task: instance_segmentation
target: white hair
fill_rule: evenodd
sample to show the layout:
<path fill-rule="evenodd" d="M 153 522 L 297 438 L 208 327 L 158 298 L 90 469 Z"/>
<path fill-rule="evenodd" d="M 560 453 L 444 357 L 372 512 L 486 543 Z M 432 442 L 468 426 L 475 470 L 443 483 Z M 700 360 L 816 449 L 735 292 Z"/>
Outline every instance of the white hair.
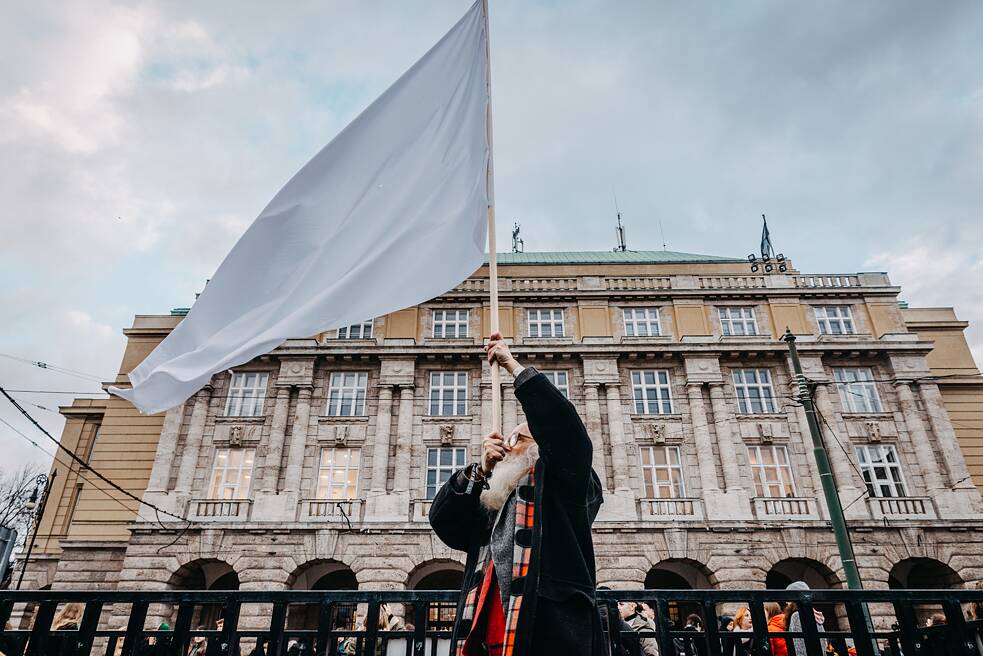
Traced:
<path fill-rule="evenodd" d="M 489 481 L 490 488 L 482 492 L 480 498 L 481 505 L 489 511 L 496 512 L 503 506 L 520 482 L 530 471 L 539 457 L 539 447 L 534 443 L 522 451 L 510 451 L 504 459 L 495 466 L 492 477 Z"/>

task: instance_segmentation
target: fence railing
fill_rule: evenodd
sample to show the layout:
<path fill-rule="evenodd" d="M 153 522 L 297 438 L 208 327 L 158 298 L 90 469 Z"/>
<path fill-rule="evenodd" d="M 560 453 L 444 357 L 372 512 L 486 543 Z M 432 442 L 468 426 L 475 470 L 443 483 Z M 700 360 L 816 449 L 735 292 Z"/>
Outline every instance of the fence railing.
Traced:
<path fill-rule="evenodd" d="M 266 656 L 355 654 L 397 656 L 439 656 L 452 652 L 447 612 L 457 598 L 457 591 L 222 591 L 113 592 L 59 591 L 0 591 L 0 651 L 7 656 L 56 656 L 68 654 L 187 656 L 190 645 L 206 643 L 201 654 L 249 654 L 259 640 L 266 644 Z M 598 590 L 598 610 L 612 656 L 624 656 L 638 640 L 655 639 L 661 656 L 730 656 L 735 653 L 767 656 L 783 645 L 791 656 L 827 656 L 829 647 L 842 656 L 855 652 L 859 656 L 981 656 L 983 623 L 975 619 L 983 607 L 983 592 L 964 590 L 888 590 L 866 591 L 818 590 Z M 768 632 L 765 606 L 767 602 L 795 604 L 802 630 Z M 630 613 L 653 611 L 651 628 L 636 632 L 622 622 L 618 602 L 631 602 L 620 607 Z M 751 628 L 744 632 L 728 632 L 725 617 L 741 606 L 750 610 Z M 385 608 L 404 618 L 405 624 L 390 624 L 399 630 L 380 630 L 378 617 Z M 80 615 L 72 624 L 52 626 L 68 604 L 79 604 Z M 689 616 L 698 618 L 699 628 L 683 625 Z M 935 613 L 934 625 L 926 628 L 924 619 Z"/>

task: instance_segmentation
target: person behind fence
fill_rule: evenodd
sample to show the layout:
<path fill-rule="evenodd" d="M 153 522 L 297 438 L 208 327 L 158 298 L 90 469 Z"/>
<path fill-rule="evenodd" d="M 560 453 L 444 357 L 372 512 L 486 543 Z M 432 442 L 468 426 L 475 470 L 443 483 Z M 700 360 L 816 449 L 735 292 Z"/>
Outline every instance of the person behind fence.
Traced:
<path fill-rule="evenodd" d="M 83 603 L 71 602 L 64 605 L 54 618 L 51 627 L 52 631 L 79 631 L 84 608 Z M 73 656 L 82 652 L 77 635 L 63 635 L 51 634 L 48 643 L 48 654 L 60 656 Z"/>
<path fill-rule="evenodd" d="M 679 636 L 674 639 L 674 647 L 676 652 L 676 656 L 705 656 L 706 652 L 706 644 L 701 636 Z M 681 630 L 685 632 L 698 634 L 703 632 L 703 620 L 699 615 L 692 613 L 687 616 L 685 624 Z"/>
<path fill-rule="evenodd" d="M 766 602 L 764 605 L 764 611 L 767 622 L 767 630 L 771 633 L 780 633 L 785 631 L 785 617 L 781 605 L 775 602 Z M 770 646 L 772 656 L 788 656 L 788 651 L 786 641 L 782 638 L 770 638 Z"/>
<path fill-rule="evenodd" d="M 630 628 L 637 633 L 646 633 L 646 636 L 639 636 L 639 645 L 644 656 L 659 656 L 658 642 L 655 636 L 656 627 L 654 621 L 645 616 L 645 607 L 641 603 L 623 601 L 618 603 L 620 616 Z"/>
<path fill-rule="evenodd" d="M 208 647 L 208 642 L 206 637 L 201 635 L 197 635 L 193 637 L 189 648 L 187 656 L 206 656 Z M 207 629 L 204 625 L 199 625 L 197 628 L 198 631 L 203 631 Z"/>
<path fill-rule="evenodd" d="M 511 429 L 507 439 L 494 431 L 484 438 L 482 460 L 454 473 L 436 495 L 428 516 L 437 536 L 450 548 L 467 552 L 468 558 L 451 642 L 458 656 L 527 656 L 542 654 L 573 656 L 604 653 L 605 645 L 595 598 L 596 572 L 591 527 L 602 502 L 601 482 L 592 468 L 592 442 L 572 403 L 542 374 L 517 362 L 499 333 L 493 333 L 485 349 L 488 360 L 499 364 L 515 377 L 513 388 L 528 421 Z"/>
<path fill-rule="evenodd" d="M 792 601 L 787 604 L 784 612 L 786 631 L 802 633 L 802 622 L 796 602 Z M 796 656 L 802 656 L 806 654 L 805 639 L 802 637 L 792 638 L 793 651 Z M 824 625 L 825 619 L 823 613 L 813 608 L 813 613 L 816 626 L 818 632 L 825 632 Z M 786 586 L 787 590 L 803 591 L 811 588 L 803 581 L 796 581 Z M 828 645 L 826 640 L 821 640 L 820 645 L 823 652 L 827 651 Z"/>
<path fill-rule="evenodd" d="M 750 656 L 753 652 L 752 648 L 753 644 L 753 633 L 750 637 L 738 636 L 734 636 L 731 644 L 731 648 L 725 651 L 725 656 Z M 750 611 L 748 607 L 742 607 L 735 614 L 731 627 L 731 631 L 736 634 L 743 633 L 751 633 L 752 629 L 752 621 Z"/>

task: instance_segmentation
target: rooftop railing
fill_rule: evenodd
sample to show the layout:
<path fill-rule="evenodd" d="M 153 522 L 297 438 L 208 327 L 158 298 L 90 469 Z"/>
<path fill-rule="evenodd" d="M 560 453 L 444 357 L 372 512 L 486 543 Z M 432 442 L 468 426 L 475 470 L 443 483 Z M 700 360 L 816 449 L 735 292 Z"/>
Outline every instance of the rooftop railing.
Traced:
<path fill-rule="evenodd" d="M 345 653 L 397 656 L 436 656 L 450 653 L 450 630 L 457 591 L 207 591 L 124 592 L 52 591 L 0 592 L 0 650 L 6 656 L 77 654 L 187 656 L 190 644 L 208 641 L 207 654 L 248 654 L 259 640 L 267 643 L 266 655 L 277 656 L 288 653 L 288 645 L 297 646 L 300 654 L 324 656 Z M 956 655 L 981 656 L 983 622 L 975 619 L 983 607 L 983 591 L 947 590 L 832 591 L 828 590 L 606 590 L 597 592 L 599 618 L 613 656 L 623 656 L 636 641 L 653 638 L 664 656 L 730 656 L 740 644 L 742 654 L 769 655 L 780 642 L 792 656 L 827 656 L 829 647 L 842 656 L 855 652 L 859 656 L 900 656 Z M 795 603 L 801 621 L 801 631 L 768 632 L 764 603 Z M 652 627 L 636 633 L 620 621 L 618 601 L 646 604 L 654 611 Z M 751 628 L 745 632 L 730 632 L 721 627 L 739 606 L 750 610 Z M 57 613 L 71 602 L 84 606 L 76 622 L 52 629 Z M 383 604 L 406 621 L 393 630 L 380 630 L 378 620 Z M 701 625 L 696 629 L 684 626 L 687 617 L 696 615 Z M 934 613 L 935 625 L 926 628 L 924 620 Z M 161 622 L 168 622 L 169 630 L 158 630 Z"/>

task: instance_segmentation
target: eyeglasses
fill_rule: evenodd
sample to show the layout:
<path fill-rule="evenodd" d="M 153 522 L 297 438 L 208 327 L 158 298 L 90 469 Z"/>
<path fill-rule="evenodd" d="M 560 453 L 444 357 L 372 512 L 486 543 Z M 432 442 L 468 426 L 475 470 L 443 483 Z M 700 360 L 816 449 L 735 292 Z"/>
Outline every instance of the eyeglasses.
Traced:
<path fill-rule="evenodd" d="M 506 440 L 506 444 L 510 449 L 516 446 L 520 438 L 521 434 L 518 429 L 514 429 Z"/>

